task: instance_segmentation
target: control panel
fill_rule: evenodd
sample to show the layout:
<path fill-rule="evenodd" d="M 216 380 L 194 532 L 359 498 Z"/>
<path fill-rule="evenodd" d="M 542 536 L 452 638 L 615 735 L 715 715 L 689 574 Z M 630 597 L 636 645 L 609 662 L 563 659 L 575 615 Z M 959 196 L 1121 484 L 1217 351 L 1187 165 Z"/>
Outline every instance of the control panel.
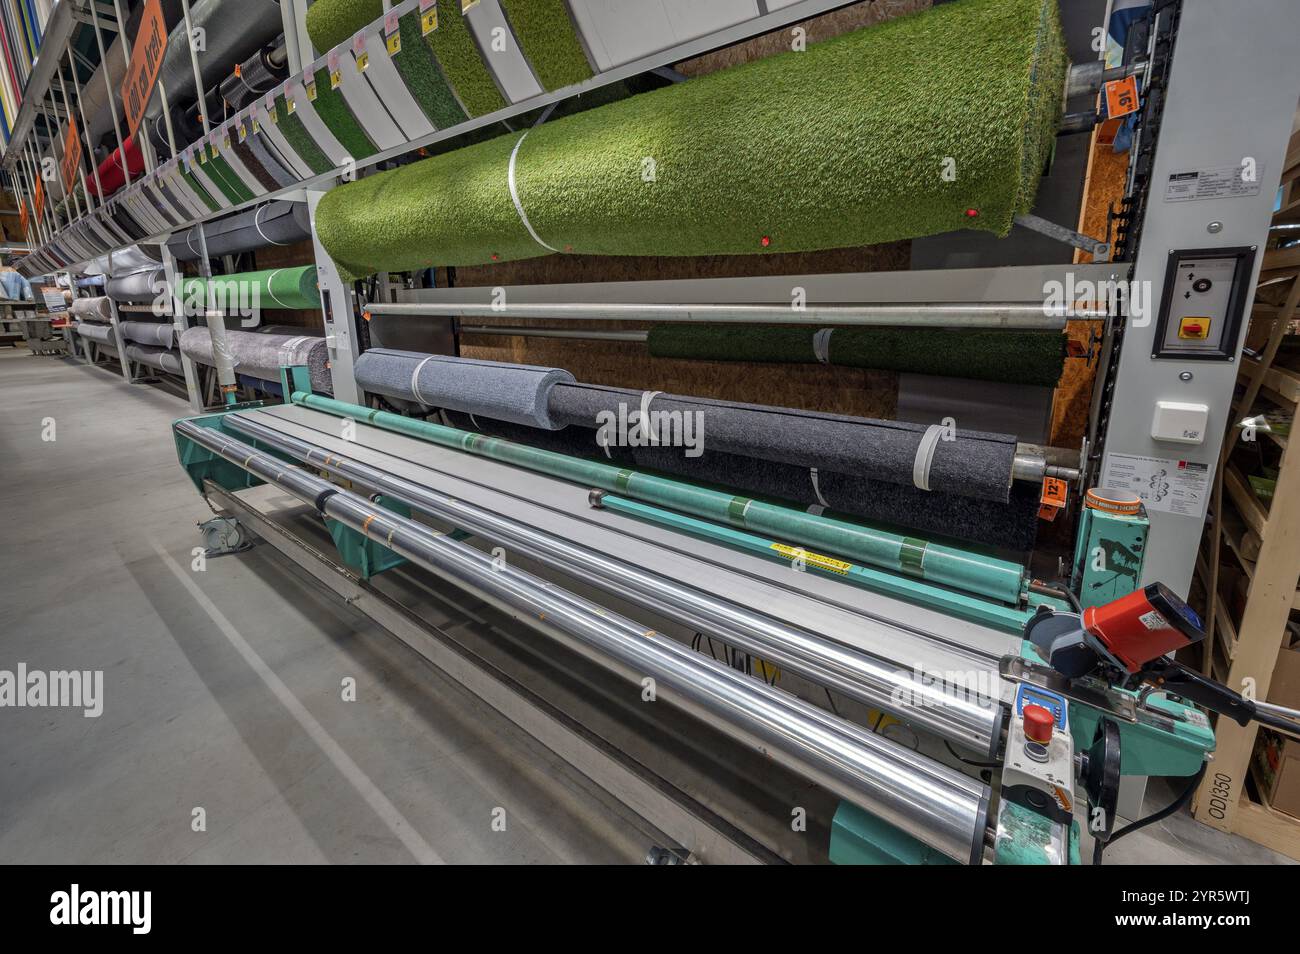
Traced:
<path fill-rule="evenodd" d="M 1246 295 L 1256 250 L 1252 247 L 1207 250 L 1186 249 L 1170 251 L 1152 358 L 1231 361 L 1245 315 Z"/>

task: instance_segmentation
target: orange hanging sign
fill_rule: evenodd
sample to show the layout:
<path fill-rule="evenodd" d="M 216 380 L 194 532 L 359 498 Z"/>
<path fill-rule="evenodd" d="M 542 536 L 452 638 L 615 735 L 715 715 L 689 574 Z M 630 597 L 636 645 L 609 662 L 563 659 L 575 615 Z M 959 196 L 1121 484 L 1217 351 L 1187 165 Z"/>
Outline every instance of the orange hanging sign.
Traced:
<path fill-rule="evenodd" d="M 64 151 L 62 161 L 62 175 L 64 188 L 66 193 L 71 193 L 76 182 L 82 159 L 82 154 L 79 138 L 79 133 L 75 117 L 70 117 L 64 144 Z"/>
<path fill-rule="evenodd" d="M 160 70 L 167 44 L 167 31 L 160 0 L 146 0 L 132 49 L 130 60 L 121 90 L 124 109 L 130 134 L 134 136 L 143 118 Z"/>
<path fill-rule="evenodd" d="M 1139 106 L 1139 95 L 1136 77 L 1130 76 L 1123 79 L 1111 81 L 1104 86 L 1108 118 L 1112 119 L 1124 116 L 1137 110 Z"/>

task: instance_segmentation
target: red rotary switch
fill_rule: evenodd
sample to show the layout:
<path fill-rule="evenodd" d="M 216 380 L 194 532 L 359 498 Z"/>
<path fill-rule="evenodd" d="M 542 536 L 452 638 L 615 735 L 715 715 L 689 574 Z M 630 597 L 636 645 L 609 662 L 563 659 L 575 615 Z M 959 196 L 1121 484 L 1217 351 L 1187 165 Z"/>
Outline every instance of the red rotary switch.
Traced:
<path fill-rule="evenodd" d="M 1050 743 L 1052 737 L 1055 721 L 1051 712 L 1042 706 L 1030 704 L 1023 708 L 1023 727 L 1025 736 L 1028 741 L 1046 745 Z"/>

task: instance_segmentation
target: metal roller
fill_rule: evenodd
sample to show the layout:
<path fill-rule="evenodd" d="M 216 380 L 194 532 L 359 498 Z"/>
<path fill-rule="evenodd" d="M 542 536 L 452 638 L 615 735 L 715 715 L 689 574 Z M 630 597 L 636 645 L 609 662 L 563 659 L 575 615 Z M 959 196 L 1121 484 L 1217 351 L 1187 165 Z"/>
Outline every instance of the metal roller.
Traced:
<path fill-rule="evenodd" d="M 919 680 L 891 663 L 699 589 L 678 584 L 619 559 L 581 547 L 521 523 L 280 432 L 238 413 L 228 419 L 230 427 L 310 466 L 353 481 L 403 501 L 415 509 L 494 542 L 504 544 L 549 567 L 590 580 L 600 588 L 703 632 L 866 704 L 894 712 L 913 725 L 986 755 L 996 754 L 1003 713 L 997 700 L 982 699 Z"/>
<path fill-rule="evenodd" d="M 657 693 L 733 738 L 762 752 L 939 852 L 962 863 L 978 863 L 983 853 L 990 795 L 989 787 L 803 703 L 787 694 L 692 651 L 640 625 L 511 566 L 497 566 L 489 556 L 223 434 L 188 421 L 175 424 L 177 433 L 280 489 L 316 507 L 318 511 L 403 556 L 631 680 L 654 679 Z"/>

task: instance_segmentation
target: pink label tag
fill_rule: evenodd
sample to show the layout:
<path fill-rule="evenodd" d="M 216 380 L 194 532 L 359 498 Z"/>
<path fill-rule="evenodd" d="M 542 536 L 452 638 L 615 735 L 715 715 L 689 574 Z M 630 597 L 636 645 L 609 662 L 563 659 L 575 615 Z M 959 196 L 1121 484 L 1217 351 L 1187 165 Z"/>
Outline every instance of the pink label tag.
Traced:
<path fill-rule="evenodd" d="M 399 21 L 398 14 L 394 11 L 390 10 L 385 16 L 384 31 L 386 36 L 396 32 L 399 28 Z"/>

